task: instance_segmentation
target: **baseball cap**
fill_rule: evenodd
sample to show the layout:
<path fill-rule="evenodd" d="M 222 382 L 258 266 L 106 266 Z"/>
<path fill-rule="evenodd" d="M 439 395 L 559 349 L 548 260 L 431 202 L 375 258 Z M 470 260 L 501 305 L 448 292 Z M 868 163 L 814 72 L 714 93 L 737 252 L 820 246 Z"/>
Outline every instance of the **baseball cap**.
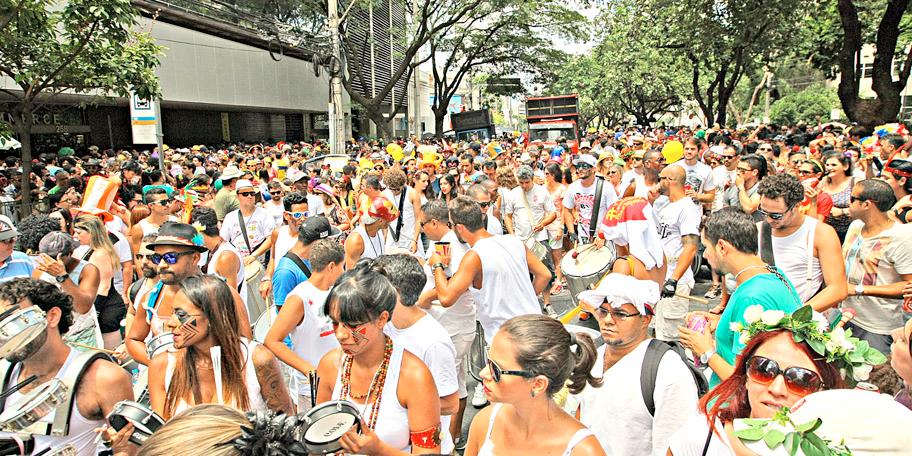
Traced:
<path fill-rule="evenodd" d="M 19 234 L 14 225 L 12 221 L 6 216 L 0 214 L 0 241 L 6 241 L 18 237 Z"/>
<path fill-rule="evenodd" d="M 299 238 L 306 246 L 318 240 L 334 237 L 338 236 L 341 232 L 337 227 L 331 225 L 328 219 L 323 216 L 314 216 L 306 219 L 299 228 Z"/>
<path fill-rule="evenodd" d="M 579 149 L 591 149 L 591 143 L 588 141 L 581 141 L 579 144 Z"/>
<path fill-rule="evenodd" d="M 585 154 L 580 154 L 577 158 L 573 160 L 573 165 L 586 164 L 592 167 L 595 167 L 597 163 L 597 159 L 589 153 L 583 153 Z"/>
<path fill-rule="evenodd" d="M 56 259 L 58 255 L 70 256 L 79 244 L 70 234 L 59 231 L 55 231 L 47 234 L 39 241 L 39 252 L 46 254 L 51 257 Z"/>

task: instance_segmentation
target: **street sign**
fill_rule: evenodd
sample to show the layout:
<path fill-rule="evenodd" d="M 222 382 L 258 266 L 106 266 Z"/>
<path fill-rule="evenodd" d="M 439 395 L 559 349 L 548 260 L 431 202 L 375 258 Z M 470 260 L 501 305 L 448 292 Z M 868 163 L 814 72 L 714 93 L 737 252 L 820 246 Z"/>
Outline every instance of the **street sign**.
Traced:
<path fill-rule="evenodd" d="M 130 110 L 133 144 L 158 144 L 157 131 L 157 125 L 158 119 L 156 107 L 156 102 L 148 100 L 141 99 L 135 94 L 131 94 Z"/>

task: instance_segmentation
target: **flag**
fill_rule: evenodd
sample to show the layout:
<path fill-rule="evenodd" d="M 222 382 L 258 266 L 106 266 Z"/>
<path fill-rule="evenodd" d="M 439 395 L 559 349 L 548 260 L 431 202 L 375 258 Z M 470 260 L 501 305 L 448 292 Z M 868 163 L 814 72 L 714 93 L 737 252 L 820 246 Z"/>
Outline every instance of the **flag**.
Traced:
<path fill-rule="evenodd" d="M 639 260 L 649 269 L 660 267 L 664 264 L 664 254 L 653 209 L 646 199 L 642 197 L 629 197 L 618 200 L 609 207 L 599 228 L 606 241 L 611 241 L 618 245 L 627 245 L 629 253 Z"/>

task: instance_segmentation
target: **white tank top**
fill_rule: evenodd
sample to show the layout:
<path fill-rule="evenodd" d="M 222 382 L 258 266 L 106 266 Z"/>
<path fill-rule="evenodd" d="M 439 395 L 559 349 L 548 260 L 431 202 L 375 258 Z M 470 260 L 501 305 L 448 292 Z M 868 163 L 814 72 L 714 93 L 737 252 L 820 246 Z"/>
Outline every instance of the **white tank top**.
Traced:
<path fill-rule="evenodd" d="M 823 283 L 823 275 L 819 259 L 814 256 L 814 246 L 815 232 L 818 220 L 812 217 L 804 216 L 804 221 L 799 229 L 787 236 L 783 237 L 772 236 L 772 243 L 775 261 L 776 265 L 782 272 L 794 285 L 803 304 L 815 295 Z"/>
<path fill-rule="evenodd" d="M 403 227 L 400 233 L 399 241 L 395 242 L 392 236 L 398 226 L 398 219 L 390 223 L 389 230 L 389 235 L 387 241 L 388 245 L 394 245 L 400 248 L 406 249 L 410 249 L 412 243 L 415 239 L 415 227 L 417 222 L 414 205 L 409 198 L 414 190 L 410 187 L 406 186 L 404 190 L 406 195 L 403 201 L 403 208 L 399 208 L 398 206 L 401 195 L 394 195 L 390 190 L 386 190 L 382 193 L 402 212 L 402 223 Z M 423 245 L 419 241 L 417 253 L 423 256 Z"/>
<path fill-rule="evenodd" d="M 484 331 L 486 341 L 490 344 L 494 335 L 503 323 L 515 316 L 529 314 L 541 314 L 541 309 L 530 278 L 524 244 L 514 235 L 501 235 L 478 240 L 472 248 L 479 256 L 482 267 L 482 287 L 479 291 L 473 288 L 476 306 L 476 318 L 481 324 Z"/>
<path fill-rule="evenodd" d="M 57 449 L 70 444 L 75 447 L 79 456 L 95 456 L 100 449 L 95 443 L 95 436 L 94 429 L 104 426 L 105 419 L 94 420 L 84 417 L 79 411 L 74 399 L 74 404 L 70 416 L 68 435 L 62 437 L 38 435 L 34 435 L 35 447 L 33 454 L 36 454 L 47 448 Z M 75 358 L 81 353 L 71 348 L 67 359 L 54 378 L 61 378 Z M 17 403 L 24 395 L 16 391 L 7 398 L 7 407 Z M 11 383 L 18 383 L 21 367 L 21 363 L 13 367 L 13 371 L 10 378 L 16 380 Z M 39 422 L 52 424 L 57 411 L 52 411 L 48 415 L 39 420 Z M 5 432 L 0 434 L 0 438 L 13 435 Z"/>
<path fill-rule="evenodd" d="M 303 322 L 291 332 L 291 337 L 294 353 L 302 359 L 316 367 L 324 354 L 340 346 L 333 332 L 331 320 L 322 313 L 323 306 L 330 290 L 322 291 L 309 282 L 303 282 L 294 288 L 289 294 L 299 297 L 303 301 L 304 315 Z"/>
<path fill-rule="evenodd" d="M 217 249 L 211 253 L 212 259 L 208 264 L 205 273 L 209 275 L 213 275 L 225 279 L 225 277 L 221 277 L 216 271 L 216 265 L 221 255 L 227 252 L 236 256 L 239 262 L 239 267 L 236 276 L 237 283 L 240 285 L 239 293 L 244 304 L 247 305 L 247 287 L 243 257 L 237 249 L 229 242 L 221 242 Z"/>
<path fill-rule="evenodd" d="M 355 230 L 362 238 L 364 245 L 364 249 L 360 258 L 366 258 L 371 259 L 379 257 L 385 253 L 385 240 L 382 234 L 383 230 L 378 231 L 374 237 L 368 237 L 364 224 L 360 224 Z"/>
<path fill-rule="evenodd" d="M 397 393 L 399 377 L 402 368 L 403 348 L 399 345 L 394 343 L 386 378 L 383 387 L 383 391 L 377 417 L 375 431 L 380 440 L 396 449 L 406 452 L 410 452 L 410 433 L 407 409 L 400 404 Z M 354 403 L 360 410 L 362 416 L 366 421 L 370 412 L 368 404 L 362 404 L 349 397 L 341 397 L 342 379 L 341 381 L 342 369 L 339 369 L 332 393 L 332 400 L 338 400 L 343 399 Z"/>
<path fill-rule="evenodd" d="M 145 218 L 137 222 L 137 226 L 139 226 L 142 232 L 142 235 L 145 236 L 152 234 L 157 234 L 159 230 L 160 226 L 152 224 L 147 218 Z"/>
<path fill-rule="evenodd" d="M 297 241 L 297 233 L 291 234 L 289 225 L 282 225 L 279 230 L 275 245 L 275 249 L 276 257 L 274 261 L 277 263 L 295 244 Z"/>
<path fill-rule="evenodd" d="M 495 403 L 492 410 L 485 439 L 478 453 L 478 456 L 495 456 L 495 450 L 493 441 L 491 437 L 495 420 L 497 415 L 503 404 L 499 403 Z M 561 456 L 570 456 L 575 446 L 588 437 L 594 434 L 588 429 L 584 428 L 578 430 L 571 436 L 565 449 Z"/>
<path fill-rule="evenodd" d="M 245 364 L 244 378 L 243 381 L 247 389 L 249 406 L 248 410 L 241 410 L 242 412 L 251 411 L 267 410 L 268 408 L 265 401 L 262 396 L 259 383 L 253 361 L 253 351 L 258 344 L 257 342 L 248 340 L 242 337 L 241 339 L 242 345 L 241 354 L 246 357 Z M 167 363 L 165 377 L 165 392 L 169 389 L 175 366 L 176 360 L 174 352 L 168 352 Z M 180 400 L 173 416 L 193 406 L 185 401 Z M 227 403 L 222 405 L 229 406 L 240 409 L 236 404 Z"/>

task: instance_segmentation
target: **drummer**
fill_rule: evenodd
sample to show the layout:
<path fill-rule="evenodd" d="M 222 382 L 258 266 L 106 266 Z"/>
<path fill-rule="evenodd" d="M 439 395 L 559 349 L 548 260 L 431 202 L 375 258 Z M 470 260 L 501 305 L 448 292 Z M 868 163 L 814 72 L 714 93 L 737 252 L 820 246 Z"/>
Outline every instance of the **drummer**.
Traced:
<path fill-rule="evenodd" d="M 139 304 L 137 314 L 144 317 L 134 319 L 127 336 L 127 350 L 137 363 L 148 365 L 149 361 L 145 341 L 151 331 L 155 337 L 166 331 L 165 324 L 168 320 L 172 311 L 172 303 L 182 281 L 187 277 L 200 273 L 199 263 L 200 253 L 207 250 L 198 237 L 196 229 L 188 224 L 169 222 L 161 226 L 157 239 L 147 246 L 155 253 L 150 257 L 153 264 L 157 264 L 159 269 L 160 285 L 151 290 Z M 238 333 L 244 337 L 253 338 L 246 310 L 237 291 L 229 288 L 235 298 L 236 312 L 238 316 Z"/>
<path fill-rule="evenodd" d="M 52 284 L 33 279 L 17 278 L 0 284 L 0 311 L 16 308 L 24 309 L 34 305 L 46 313 L 47 328 L 35 338 L 17 349 L 0 363 L 0 390 L 5 391 L 33 376 L 37 379 L 0 401 L 0 412 L 7 412 L 28 393 L 52 379 L 75 378 L 67 389 L 75 403 L 66 422 L 65 436 L 50 436 L 54 419 L 53 411 L 34 426 L 42 429 L 29 428 L 36 441 L 35 454 L 72 444 L 80 456 L 95 456 L 97 452 L 95 429 L 104 426 L 106 417 L 120 400 L 133 400 L 133 392 L 129 375 L 118 365 L 109 361 L 99 352 L 80 352 L 65 345 L 62 336 L 74 322 L 72 298 Z M 0 433 L 0 437 L 7 437 L 10 433 Z"/>
<path fill-rule="evenodd" d="M 440 402 L 433 377 L 423 362 L 384 334 L 384 329 L 396 305 L 397 291 L 386 277 L 367 262 L 359 265 L 343 274 L 330 291 L 325 307 L 326 314 L 332 319 L 336 337 L 342 347 L 326 354 L 319 363 L 318 374 L 320 380 L 317 398 L 319 403 L 340 399 L 353 402 L 359 410 L 363 421 L 362 434 L 352 429 L 341 438 L 340 443 L 347 453 L 368 454 L 439 454 L 441 433 Z"/>
<path fill-rule="evenodd" d="M 230 288 L 221 279 L 206 275 L 193 275 L 182 280 L 172 302 L 171 316 L 165 324 L 174 336 L 174 351 L 156 354 L 149 366 L 149 389 L 151 405 L 154 411 L 167 420 L 193 405 L 205 403 L 217 403 L 230 406 L 242 411 L 272 410 L 292 414 L 294 410 L 277 359 L 268 348 L 238 335 L 236 329 L 239 323 L 237 310 Z"/>

